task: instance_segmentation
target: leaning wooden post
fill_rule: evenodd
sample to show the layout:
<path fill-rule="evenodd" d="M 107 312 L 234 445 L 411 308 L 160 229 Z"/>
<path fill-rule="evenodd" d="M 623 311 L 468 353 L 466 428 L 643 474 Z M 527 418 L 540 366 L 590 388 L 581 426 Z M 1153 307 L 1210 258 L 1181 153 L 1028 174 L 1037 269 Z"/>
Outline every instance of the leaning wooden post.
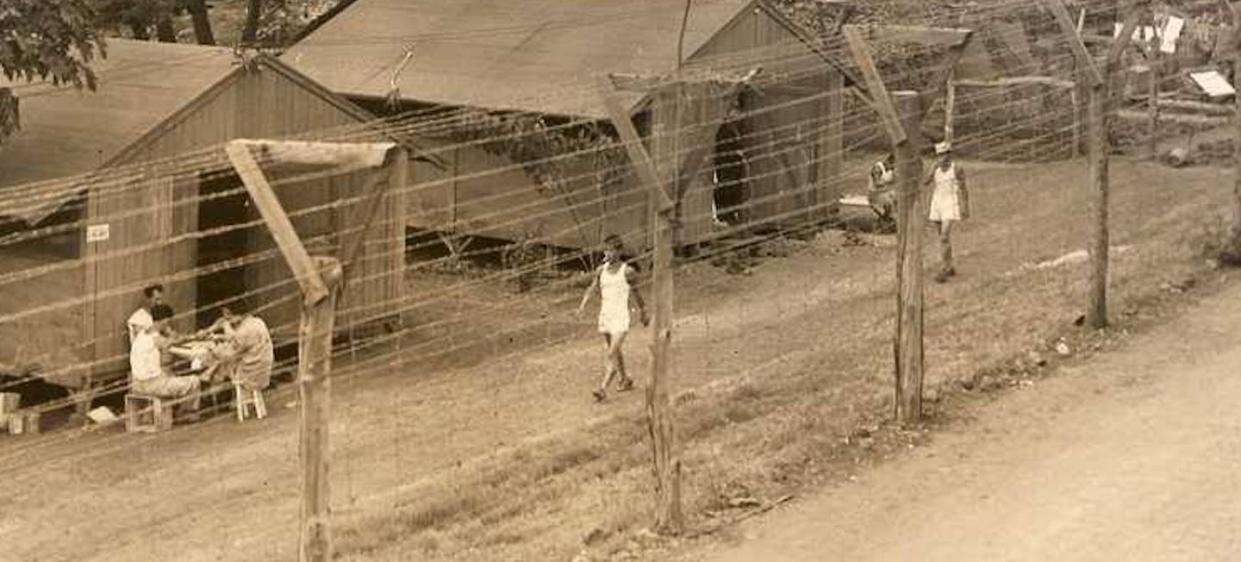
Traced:
<path fill-rule="evenodd" d="M 926 223 L 921 186 L 922 170 L 919 139 L 922 114 L 918 92 L 898 91 L 892 93 L 892 100 L 908 138 L 895 146 L 898 187 L 897 220 L 898 224 L 897 275 L 898 280 L 896 342 L 895 416 L 899 424 L 906 426 L 918 423 L 922 414 L 921 401 L 924 365 L 923 324 L 923 233 Z"/>
<path fill-rule="evenodd" d="M 1232 207 L 1233 215 L 1233 221 L 1231 229 L 1231 261 L 1241 261 L 1241 8 L 1230 2 L 1233 26 L 1233 84 L 1235 92 L 1234 97 L 1235 110 L 1233 119 L 1235 128 L 1234 147 L 1234 183 Z"/>
<path fill-rule="evenodd" d="M 944 108 L 945 112 L 944 133 L 944 142 L 951 143 L 954 137 L 954 123 L 956 95 L 955 70 L 950 70 L 946 84 Z"/>
<path fill-rule="evenodd" d="M 302 475 L 301 535 L 299 557 L 300 562 L 326 562 L 332 559 L 332 540 L 330 524 L 330 489 L 329 474 L 330 366 L 339 282 L 342 276 L 341 263 L 335 258 L 315 257 L 314 262 L 329 290 L 327 298 L 314 303 L 303 303 L 299 336 L 299 388 L 301 404 L 300 429 L 300 451 Z"/>
<path fill-rule="evenodd" d="M 1161 74 L 1160 63 L 1156 54 L 1152 53 L 1148 65 L 1149 70 L 1148 77 L 1150 82 L 1148 86 L 1148 111 L 1149 149 L 1151 159 L 1159 159 L 1158 144 L 1159 98 Z"/>

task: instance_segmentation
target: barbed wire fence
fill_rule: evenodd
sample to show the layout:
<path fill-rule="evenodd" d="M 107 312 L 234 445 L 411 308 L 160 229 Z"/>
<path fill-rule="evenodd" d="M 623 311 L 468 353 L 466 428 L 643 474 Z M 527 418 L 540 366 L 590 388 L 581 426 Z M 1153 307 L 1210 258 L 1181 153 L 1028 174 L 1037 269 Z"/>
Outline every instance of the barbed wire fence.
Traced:
<path fill-rule="evenodd" d="M 432 109 L 405 113 L 352 127 L 309 132 L 298 139 L 339 143 L 396 141 L 410 148 L 415 161 L 406 185 L 389 188 L 386 203 L 401 208 L 366 225 L 345 222 L 367 199 L 355 189 L 365 172 L 357 169 L 284 169 L 280 161 L 256 153 L 304 243 L 315 255 L 335 255 L 342 241 L 369 227 L 351 288 L 398 282 L 401 288 L 369 300 L 344 293 L 332 356 L 340 437 L 333 456 L 345 466 L 332 476 L 338 503 L 368 518 L 408 509 L 397 492 L 417 487 L 447 465 L 417 452 L 429 437 L 398 412 L 419 398 L 394 383 L 442 374 L 503 376 L 517 356 L 544 353 L 573 364 L 547 368 L 551 383 L 581 380 L 580 389 L 556 394 L 587 397 L 584 375 L 596 359 L 574 346 L 584 329 L 570 314 L 598 258 L 601 233 L 623 237 L 635 262 L 649 269 L 650 189 L 623 154 L 626 147 L 599 119 L 544 116 L 536 128 L 478 134 L 478 114 L 466 109 Z M 189 329 L 211 319 L 223 303 L 251 299 L 276 334 L 296 333 L 297 281 L 284 271 L 279 250 L 264 237 L 264 221 L 243 205 L 247 195 L 220 146 L 190 154 L 6 190 L 5 208 L 57 208 L 56 221 L 38 225 L 5 224 L 0 246 L 7 266 L 0 274 L 0 294 L 13 294 L 0 311 L 4 340 L 27 343 L 6 353 L 40 367 L 0 384 L 0 392 L 37 380 L 91 379 L 128 358 L 119 340 L 124 316 L 106 320 L 115 330 L 97 330 L 87 341 L 76 336 L 85 308 L 119 309 L 153 281 L 170 286 L 180 328 Z M 708 80 L 764 68 L 743 91 L 752 104 L 687 125 L 646 133 L 647 144 L 677 142 L 677 149 L 651 152 L 655 169 L 680 169 L 687 156 L 705 154 L 708 161 L 689 186 L 678 222 L 709 226 L 675 263 L 679 281 L 700 294 L 733 294 L 717 307 L 688 298 L 674 319 L 676 393 L 706 393 L 713 387 L 786 368 L 823 349 L 755 351 L 737 370 L 728 359 L 746 323 L 808 317 L 829 302 L 815 280 L 789 275 L 754 293 L 756 299 L 775 298 L 775 310 L 738 292 L 734 277 L 700 265 L 713 262 L 745 272 L 761 252 L 785 252 L 790 240 L 810 239 L 833 220 L 839 194 L 861 191 L 871 163 L 887 146 L 871 107 L 851 97 L 834 116 L 820 109 L 838 92 L 802 88 L 799 95 L 775 95 L 822 75 L 822 59 L 850 60 L 844 45 L 827 41 L 808 54 L 794 41 L 710 59 L 687 77 Z M 967 147 L 970 163 L 1056 162 L 1071 153 L 1074 123 L 1071 105 L 1034 89 L 959 91 L 956 145 Z M 0 454 L 5 471 L 28 479 L 55 467 L 141 448 L 131 435 L 92 430 L 57 433 L 6 445 Z M 150 275 L 139 272 L 99 292 L 83 285 L 87 268 L 130 268 L 144 260 L 231 239 L 243 244 L 215 263 L 185 262 Z M 748 198 L 723 210 L 712 192 L 727 190 L 726 171 L 712 160 L 721 143 L 709 131 L 737 123 L 750 125 L 732 140 L 746 149 Z M 166 233 L 105 253 L 81 252 L 63 240 L 81 240 L 97 224 L 132 225 Z M 94 386 L 33 408 L 46 414 L 127 393 L 128 380 L 123 371 Z M 503 145 L 539 143 L 602 129 L 607 142 L 506 161 Z M 447 201 L 459 219 L 445 235 L 459 247 L 449 247 L 437 234 L 403 235 L 431 212 L 443 213 Z M 237 212 L 209 228 L 156 223 L 226 202 Z M 182 289 L 212 276 L 233 278 L 242 290 L 209 301 Z M 884 298 L 892 292 L 891 270 L 875 266 L 867 286 L 849 289 L 859 299 Z M 550 89 L 546 97 L 573 99 L 611 95 L 587 80 Z M 510 451 L 571 429 L 543 426 L 506 435 Z M 279 449 L 255 454 L 287 477 L 295 470 L 288 439 Z M 738 104 L 735 91 L 690 102 L 723 109 Z M 596 426 L 616 427 L 630 410 L 588 415 Z M 239 500 L 225 499 L 192 506 L 206 514 L 236 509 Z M 833 175 L 819 173 L 832 157 L 821 144 L 840 146 L 840 169 Z M 864 333 L 882 332 L 891 321 L 890 314 L 857 328 Z M 203 459 L 208 472 L 235 469 L 234 460 Z M 449 404 L 435 409 L 450 422 L 469 423 Z M 472 460 L 492 454 L 489 444 L 460 452 Z M 285 387 L 270 393 L 274 405 L 296 400 Z M 282 356 L 276 370 L 296 370 L 297 357 Z M 203 421 L 205 428 L 234 422 L 226 415 Z M 1050 65 L 1071 67 L 1068 47 Z M 236 481 L 207 485 L 226 496 Z M 404 266 L 386 270 L 396 249 Z M 544 424 L 567 418 L 530 414 Z M 772 73 L 766 69 L 800 66 L 805 70 Z M 199 187 L 216 179 L 222 187 L 207 192 Z M 748 220 L 721 221 L 721 210 Z M 531 170 L 558 174 L 531 180 Z M 884 76 L 895 84 L 915 76 Z M 271 530 L 275 544 L 288 531 Z M 1021 119 L 996 119 L 1011 110 Z M 997 13 L 1020 2 L 995 5 Z M 53 349 L 41 355 L 32 344 Z"/>

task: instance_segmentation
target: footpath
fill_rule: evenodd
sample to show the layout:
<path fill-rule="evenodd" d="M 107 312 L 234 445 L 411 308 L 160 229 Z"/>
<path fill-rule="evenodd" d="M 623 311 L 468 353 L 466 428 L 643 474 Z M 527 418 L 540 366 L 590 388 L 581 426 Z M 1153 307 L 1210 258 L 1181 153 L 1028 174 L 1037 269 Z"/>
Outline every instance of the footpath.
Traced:
<path fill-rule="evenodd" d="M 723 542 L 693 557 L 714 562 L 847 561 L 1183 561 L 1241 560 L 1241 356 L 1241 286 L 1208 297 L 1174 321 L 1133 338 L 1121 351 L 1103 354 L 1026 389 L 1018 389 L 972 412 L 977 418 L 935 435 L 933 442 L 858 477 L 735 529 Z"/>

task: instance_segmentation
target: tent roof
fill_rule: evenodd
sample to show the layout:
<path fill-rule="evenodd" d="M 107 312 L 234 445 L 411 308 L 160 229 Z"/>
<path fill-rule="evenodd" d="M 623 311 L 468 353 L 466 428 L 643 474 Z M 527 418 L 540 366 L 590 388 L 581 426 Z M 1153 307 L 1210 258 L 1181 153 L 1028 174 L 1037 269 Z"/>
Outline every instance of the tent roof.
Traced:
<path fill-rule="evenodd" d="M 109 39 L 107 43 L 108 57 L 92 63 L 100 82 L 97 91 L 79 90 L 69 86 L 55 86 L 48 82 L 8 82 L 0 76 L 0 87 L 10 87 L 19 99 L 22 128 L 0 146 L 0 188 L 85 173 L 106 164 L 130 145 L 232 71 L 236 60 L 228 48 Z"/>
<path fill-rule="evenodd" d="M 383 98 L 391 91 L 393 76 L 411 45 L 414 56 L 396 84 L 403 99 L 439 104 L 537 112 L 569 116 L 606 117 L 601 101 L 583 93 L 601 73 L 664 75 L 673 73 L 685 3 L 662 0 L 357 0 L 284 54 L 283 60 L 336 92 L 349 96 Z M 743 12 L 763 5 L 755 0 L 696 0 L 692 5 L 684 41 L 684 52 L 687 59 Z M 627 101 L 631 108 L 641 100 L 641 94 L 629 94 Z"/>

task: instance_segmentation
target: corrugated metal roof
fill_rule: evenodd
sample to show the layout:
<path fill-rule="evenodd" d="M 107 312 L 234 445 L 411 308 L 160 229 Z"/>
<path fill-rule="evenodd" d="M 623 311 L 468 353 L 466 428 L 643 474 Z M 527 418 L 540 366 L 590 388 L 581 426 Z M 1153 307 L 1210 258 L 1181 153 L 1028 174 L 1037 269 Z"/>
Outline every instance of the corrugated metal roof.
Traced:
<path fill-rule="evenodd" d="M 107 57 L 92 64 L 100 80 L 96 92 L 54 86 L 49 82 L 8 82 L 0 75 L 0 87 L 11 87 L 20 100 L 21 129 L 0 146 L 0 188 L 84 173 L 102 166 L 128 146 L 227 75 L 234 67 L 235 59 L 228 48 L 109 39 Z"/>
<path fill-rule="evenodd" d="M 401 73 L 398 85 L 402 98 L 432 103 L 592 117 L 607 116 L 600 101 L 582 93 L 601 73 L 666 74 L 675 70 L 678 37 L 685 4 L 678 0 L 358 0 L 283 55 L 283 60 L 338 93 L 354 96 L 384 97 L 407 48 L 414 46 L 413 62 Z M 755 1 L 751 0 L 694 0 L 687 28 L 684 53 L 689 57 Z"/>

